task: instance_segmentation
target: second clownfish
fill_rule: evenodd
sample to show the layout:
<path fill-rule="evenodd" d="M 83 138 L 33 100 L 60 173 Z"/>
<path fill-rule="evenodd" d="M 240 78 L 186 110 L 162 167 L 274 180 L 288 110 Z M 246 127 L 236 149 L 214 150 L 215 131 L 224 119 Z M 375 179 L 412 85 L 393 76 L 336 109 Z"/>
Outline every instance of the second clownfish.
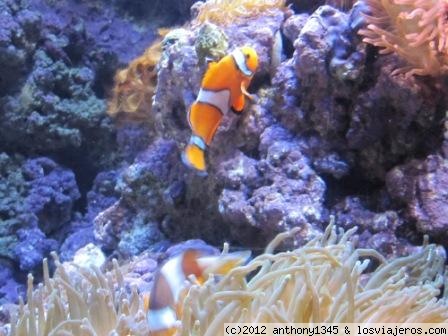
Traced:
<path fill-rule="evenodd" d="M 205 150 L 210 144 L 219 125 L 223 117 L 230 109 L 236 113 L 241 113 L 245 105 L 245 97 L 252 98 L 247 89 L 258 66 L 258 56 L 255 50 L 250 47 L 245 46 L 236 49 L 230 54 L 221 59 L 219 62 L 210 63 L 202 81 L 201 88 L 195 101 L 190 108 L 188 115 L 188 121 L 192 131 L 192 135 L 182 155 L 182 160 L 186 165 L 195 169 L 201 173 L 206 173 Z"/>
<path fill-rule="evenodd" d="M 209 274 L 222 275 L 226 275 L 234 268 L 246 262 L 250 256 L 250 252 L 246 251 L 236 252 L 218 255 L 210 255 L 209 251 L 204 251 L 197 249 L 189 249 L 168 260 L 161 268 L 155 277 L 153 287 L 150 295 L 145 297 L 145 305 L 147 308 L 147 319 L 150 331 L 149 336 L 172 336 L 176 334 L 176 325 L 182 318 L 182 303 L 186 295 L 191 284 L 188 280 L 188 275 L 194 275 L 198 285 L 202 285 L 207 279 Z"/>

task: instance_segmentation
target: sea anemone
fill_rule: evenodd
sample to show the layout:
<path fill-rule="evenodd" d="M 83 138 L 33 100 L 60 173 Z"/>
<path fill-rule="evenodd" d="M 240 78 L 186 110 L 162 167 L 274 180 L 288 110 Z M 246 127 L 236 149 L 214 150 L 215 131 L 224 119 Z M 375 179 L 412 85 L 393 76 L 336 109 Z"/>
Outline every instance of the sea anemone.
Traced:
<path fill-rule="evenodd" d="M 120 70 L 116 73 L 114 81 L 115 85 L 112 92 L 112 96 L 109 101 L 107 113 L 112 117 L 116 117 L 118 114 L 123 113 L 138 119 L 147 117 L 151 110 L 152 100 L 157 82 L 157 65 L 160 59 L 162 52 L 162 39 L 170 30 L 159 30 L 160 37 L 147 48 L 143 55 L 137 58 L 130 63 L 127 68 Z"/>
<path fill-rule="evenodd" d="M 448 25 L 447 21 L 448 9 L 448 4 L 446 0 L 363 0 L 371 12 L 365 16 L 367 27 L 358 32 L 364 37 L 363 41 L 381 48 L 380 53 L 385 54 L 394 52 L 407 61 L 408 66 L 397 69 L 393 73 L 404 73 L 408 76 L 415 75 L 422 75 L 439 76 L 448 73 Z"/>
<path fill-rule="evenodd" d="M 208 22 L 224 26 L 233 23 L 239 23 L 249 18 L 256 17 L 260 15 L 269 15 L 270 12 L 276 10 L 281 10 L 285 11 L 289 8 L 286 5 L 286 0 L 209 0 L 205 2 L 199 2 L 194 5 L 192 10 L 198 13 L 193 21 L 193 25 L 199 25 Z"/>
<path fill-rule="evenodd" d="M 323 235 L 316 238 L 303 247 L 291 251 L 274 253 L 279 244 L 288 237 L 293 237 L 299 228 L 280 234 L 267 246 L 265 253 L 255 258 L 246 265 L 237 267 L 221 278 L 210 276 L 204 285 L 197 285 L 197 281 L 191 275 L 192 286 L 183 300 L 180 309 L 183 313 L 176 335 L 188 336 L 195 335 L 215 336 L 223 334 L 223 323 L 241 322 L 280 323 L 358 322 L 385 323 L 431 323 L 448 322 L 448 306 L 445 298 L 439 298 L 444 280 L 444 254 L 439 251 L 437 246 L 425 244 L 419 253 L 410 256 L 387 261 L 374 250 L 359 249 L 355 248 L 354 230 L 338 231 L 330 224 Z M 148 327 L 144 313 L 144 295 L 126 291 L 123 273 L 116 264 L 113 271 L 104 274 L 94 267 L 85 268 L 77 266 L 70 274 L 56 259 L 57 270 L 51 280 L 44 261 L 44 284 L 33 291 L 32 276 L 28 283 L 28 305 L 20 304 L 18 320 L 12 322 L 12 335 L 86 335 L 90 336 L 107 335 L 148 335 Z M 372 272 L 367 272 L 369 264 L 373 260 L 381 265 Z M 222 254 L 229 250 L 226 244 Z"/>
<path fill-rule="evenodd" d="M 223 335 L 223 323 L 335 323 L 370 322 L 411 323 L 448 322 L 448 306 L 445 299 L 436 300 L 443 282 L 444 260 L 438 253 L 436 245 L 425 245 L 421 252 L 415 255 L 386 262 L 375 250 L 356 249 L 350 238 L 354 230 L 337 234 L 335 229 L 330 225 L 323 236 L 316 239 L 301 248 L 289 252 L 273 253 L 277 245 L 285 238 L 294 234 L 296 230 L 280 234 L 267 248 L 265 253 L 252 260 L 248 265 L 235 268 L 226 276 L 218 281 L 212 277 L 202 286 L 192 286 L 184 302 L 181 335 Z M 375 259 L 383 264 L 372 273 L 365 275 L 370 259 Z"/>
<path fill-rule="evenodd" d="M 122 335 L 147 335 L 148 331 L 144 311 L 143 297 L 137 294 L 135 287 L 129 294 L 125 287 L 123 274 L 115 261 L 113 271 L 104 273 L 94 266 L 86 267 L 81 267 L 71 263 L 61 264 L 54 253 L 56 268 L 54 276 L 50 279 L 47 261 L 43 262 L 44 283 L 33 289 L 33 276 L 28 276 L 27 304 L 20 303 L 17 317 L 11 323 L 10 336 L 41 336 L 70 335 L 83 336 Z"/>

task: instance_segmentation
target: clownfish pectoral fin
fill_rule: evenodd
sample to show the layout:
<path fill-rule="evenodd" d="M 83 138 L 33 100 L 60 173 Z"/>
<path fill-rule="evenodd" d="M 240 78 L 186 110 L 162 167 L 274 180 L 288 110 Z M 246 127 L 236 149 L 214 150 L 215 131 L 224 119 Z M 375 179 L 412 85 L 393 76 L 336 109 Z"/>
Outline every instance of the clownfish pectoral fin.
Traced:
<path fill-rule="evenodd" d="M 245 98 L 244 94 L 239 95 L 241 96 L 236 97 L 236 98 L 231 107 L 232 111 L 236 113 L 240 113 L 243 111 L 245 104 Z"/>
<path fill-rule="evenodd" d="M 149 292 L 145 292 L 144 294 L 143 292 L 143 309 L 145 313 L 148 313 L 150 305 L 150 294 Z"/>
<path fill-rule="evenodd" d="M 249 259 L 251 255 L 251 251 L 240 251 L 219 255 L 202 257 L 198 258 L 198 264 L 203 271 L 203 274 L 209 274 L 224 275 L 230 272 L 234 268 L 241 265 L 246 263 Z"/>
<path fill-rule="evenodd" d="M 251 94 L 248 92 L 247 92 L 244 82 L 242 82 L 241 85 L 241 91 L 243 94 L 245 96 L 252 101 L 255 102 L 256 100 L 255 96 Z"/>
<path fill-rule="evenodd" d="M 193 135 L 190 140 L 185 149 L 182 153 L 182 160 L 184 164 L 188 167 L 196 170 L 200 175 L 205 176 L 207 175 L 206 169 L 205 158 L 205 152 L 206 146 L 204 141 L 200 137 Z"/>

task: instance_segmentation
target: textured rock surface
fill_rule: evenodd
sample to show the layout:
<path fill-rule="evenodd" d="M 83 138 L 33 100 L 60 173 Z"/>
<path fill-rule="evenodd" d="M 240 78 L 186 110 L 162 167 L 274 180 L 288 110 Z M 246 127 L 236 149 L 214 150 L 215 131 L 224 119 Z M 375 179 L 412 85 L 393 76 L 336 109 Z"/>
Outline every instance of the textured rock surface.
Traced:
<path fill-rule="evenodd" d="M 8 70 L 0 69 L 3 85 L 0 89 L 1 111 L 0 116 L 0 134 L 1 146 L 10 150 L 20 150 L 26 153 L 45 153 L 76 148 L 95 142 L 98 150 L 104 150 L 112 143 L 113 135 L 112 125 L 104 117 L 105 103 L 95 95 L 94 86 L 100 84 L 96 66 L 101 59 L 95 59 L 88 48 L 93 46 L 82 22 L 70 25 L 62 20 L 55 20 L 29 8 L 17 5 L 12 0 L 4 4 L 3 14 L 9 24 L 2 26 L 4 39 L 9 36 L 0 52 L 4 61 L 1 66 Z M 96 57 L 104 59 L 107 54 L 99 50 Z M 8 71 L 14 70 L 14 64 L 21 69 L 9 75 Z M 91 150 L 97 150 L 92 145 Z"/>
<path fill-rule="evenodd" d="M 74 204 L 80 196 L 73 172 L 58 165 L 53 160 L 46 158 L 26 159 L 18 156 L 12 156 L 2 153 L 0 159 L 0 259 L 2 260 L 0 278 L 0 301 L 16 302 L 19 294 L 23 294 L 24 287 L 18 283 L 25 281 L 26 272 L 34 270 L 41 266 L 42 260 L 51 251 L 59 249 L 65 226 L 69 224 L 72 219 Z"/>
<path fill-rule="evenodd" d="M 1 172 L 2 180 L 1 187 L 3 195 L 1 209 L 2 217 L 1 226 L 2 233 L 1 256 L 15 261 L 22 271 L 29 271 L 41 264 L 42 258 L 52 250 L 57 250 L 59 243 L 54 239 L 48 238 L 51 236 L 55 237 L 71 219 L 74 202 L 80 197 L 73 172 L 62 168 L 48 158 L 39 158 L 24 161 L 1 154 Z"/>
<path fill-rule="evenodd" d="M 0 300 L 17 301 L 16 282 L 26 282 L 26 272 L 41 266 L 42 258 L 52 250 L 58 250 L 63 260 L 70 259 L 79 248 L 94 240 L 93 217 L 118 200 L 115 190 L 117 172 L 109 169 L 123 159 L 132 161 L 138 151 L 147 145 L 145 127 L 125 126 L 119 133 L 117 142 L 115 126 L 105 114 L 107 96 L 115 71 L 142 52 L 155 37 L 155 22 L 136 23 L 109 3 L 78 1 L 50 2 L 38 0 L 8 0 L 0 2 L 0 151 L 9 153 L 0 155 L 0 227 L 0 256 L 5 270 L 0 287 Z"/>
<path fill-rule="evenodd" d="M 360 246 L 367 248 L 371 248 L 376 250 L 389 258 L 411 254 L 415 249 L 404 237 L 404 227 L 405 223 L 396 211 L 391 210 L 381 211 L 370 211 L 368 202 L 359 197 L 346 197 L 345 199 L 334 206 L 332 213 L 336 219 L 336 224 L 346 230 L 356 227 Z M 401 233 L 402 238 L 397 238 Z"/>
<path fill-rule="evenodd" d="M 157 21 L 162 26 L 168 26 L 179 25 L 189 18 L 191 5 L 199 0 L 170 0 L 149 2 L 144 0 L 113 0 L 112 3 L 125 13 L 131 14 L 140 21 L 144 21 L 150 18 Z M 105 0 L 104 3 L 108 4 L 110 1 Z"/>
<path fill-rule="evenodd" d="M 438 155 L 430 155 L 424 160 L 414 160 L 402 165 L 396 167 L 387 174 L 386 182 L 388 191 L 395 200 L 406 205 L 406 217 L 414 223 L 419 231 L 427 234 L 436 241 L 445 242 L 447 237 L 448 221 L 448 161 L 444 158 Z"/>
<path fill-rule="evenodd" d="M 93 232 L 93 220 L 100 212 L 112 205 L 118 200 L 119 194 L 115 190 L 116 182 L 118 175 L 118 171 L 108 171 L 98 174 L 94 181 L 92 190 L 87 193 L 87 210 L 83 217 L 79 212 L 67 228 L 65 228 L 65 235 L 66 237 L 61 247 L 59 255 L 62 261 L 70 260 L 78 249 L 83 247 L 89 243 L 93 243 L 95 240 Z"/>

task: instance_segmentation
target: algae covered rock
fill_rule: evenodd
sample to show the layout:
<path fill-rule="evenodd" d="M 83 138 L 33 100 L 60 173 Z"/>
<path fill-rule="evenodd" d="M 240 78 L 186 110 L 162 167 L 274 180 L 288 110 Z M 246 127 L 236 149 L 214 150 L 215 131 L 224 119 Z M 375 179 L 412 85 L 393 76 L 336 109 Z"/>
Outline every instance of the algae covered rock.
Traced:
<path fill-rule="evenodd" d="M 228 39 L 224 32 L 217 26 L 210 23 L 206 23 L 202 25 L 198 32 L 198 36 L 195 43 L 195 47 L 196 53 L 200 63 L 204 64 L 203 63 L 210 60 L 218 60 L 225 56 L 228 48 Z"/>
<path fill-rule="evenodd" d="M 17 151 L 27 154 L 55 154 L 59 160 L 67 161 L 67 152 L 72 152 L 74 157 L 81 155 L 88 158 L 93 169 L 99 169 L 112 164 L 117 158 L 114 125 L 105 114 L 106 108 L 105 102 L 115 69 L 126 62 L 142 50 L 154 38 L 153 29 L 142 25 L 139 32 L 132 23 L 121 17 L 108 6 L 103 6 L 108 19 L 97 14 L 98 9 L 92 4 L 72 2 L 67 7 L 56 3 L 50 7 L 45 1 L 34 0 L 27 2 L 9 1 L 2 3 L 2 22 L 0 36 L 0 103 L 0 146 L 2 150 Z M 125 42 L 124 33 L 134 42 L 130 46 Z"/>
<path fill-rule="evenodd" d="M 394 199 L 403 204 L 406 204 L 406 217 L 415 223 L 417 230 L 428 235 L 433 239 L 437 241 L 444 241 L 447 236 L 448 218 L 447 192 L 448 184 L 448 163 L 446 159 L 438 155 L 430 155 L 424 160 L 413 160 L 405 164 L 396 167 L 388 172 L 386 181 L 388 190 Z"/>
<path fill-rule="evenodd" d="M 57 151 L 69 148 L 77 148 L 88 145 L 88 140 L 104 138 L 111 140 L 113 132 L 111 124 L 104 119 L 105 105 L 104 101 L 96 97 L 92 87 L 95 76 L 91 69 L 84 67 L 69 67 L 62 60 L 54 61 L 43 51 L 39 50 L 34 55 L 34 70 L 22 88 L 18 96 L 4 96 L 0 122 L 2 142 L 16 149 L 25 148 L 29 151 Z"/>
<path fill-rule="evenodd" d="M 15 302 L 22 291 L 11 291 L 10 286 L 21 287 L 15 282 L 20 282 L 22 273 L 34 270 L 41 264 L 41 260 L 52 251 L 59 249 L 60 243 L 60 236 L 66 226 L 72 219 L 72 213 L 76 200 L 80 197 L 73 172 L 61 167 L 48 158 L 25 159 L 19 156 L 10 156 L 1 152 L 0 157 L 0 247 L 0 258 L 10 262 L 1 264 L 7 278 L 1 280 L 0 291 L 0 299 Z M 16 270 L 20 270 L 17 275 Z"/>
<path fill-rule="evenodd" d="M 20 215 L 25 211 L 23 201 L 26 196 L 25 178 L 20 170 L 20 164 L 22 160 L 19 158 L 12 158 L 3 152 L 0 156 L 1 182 L 0 189 L 0 202 L 1 224 L 0 255 L 6 258 L 14 259 L 13 250 L 14 245 L 17 244 L 17 238 L 14 233 L 19 229 L 21 224 Z"/>

